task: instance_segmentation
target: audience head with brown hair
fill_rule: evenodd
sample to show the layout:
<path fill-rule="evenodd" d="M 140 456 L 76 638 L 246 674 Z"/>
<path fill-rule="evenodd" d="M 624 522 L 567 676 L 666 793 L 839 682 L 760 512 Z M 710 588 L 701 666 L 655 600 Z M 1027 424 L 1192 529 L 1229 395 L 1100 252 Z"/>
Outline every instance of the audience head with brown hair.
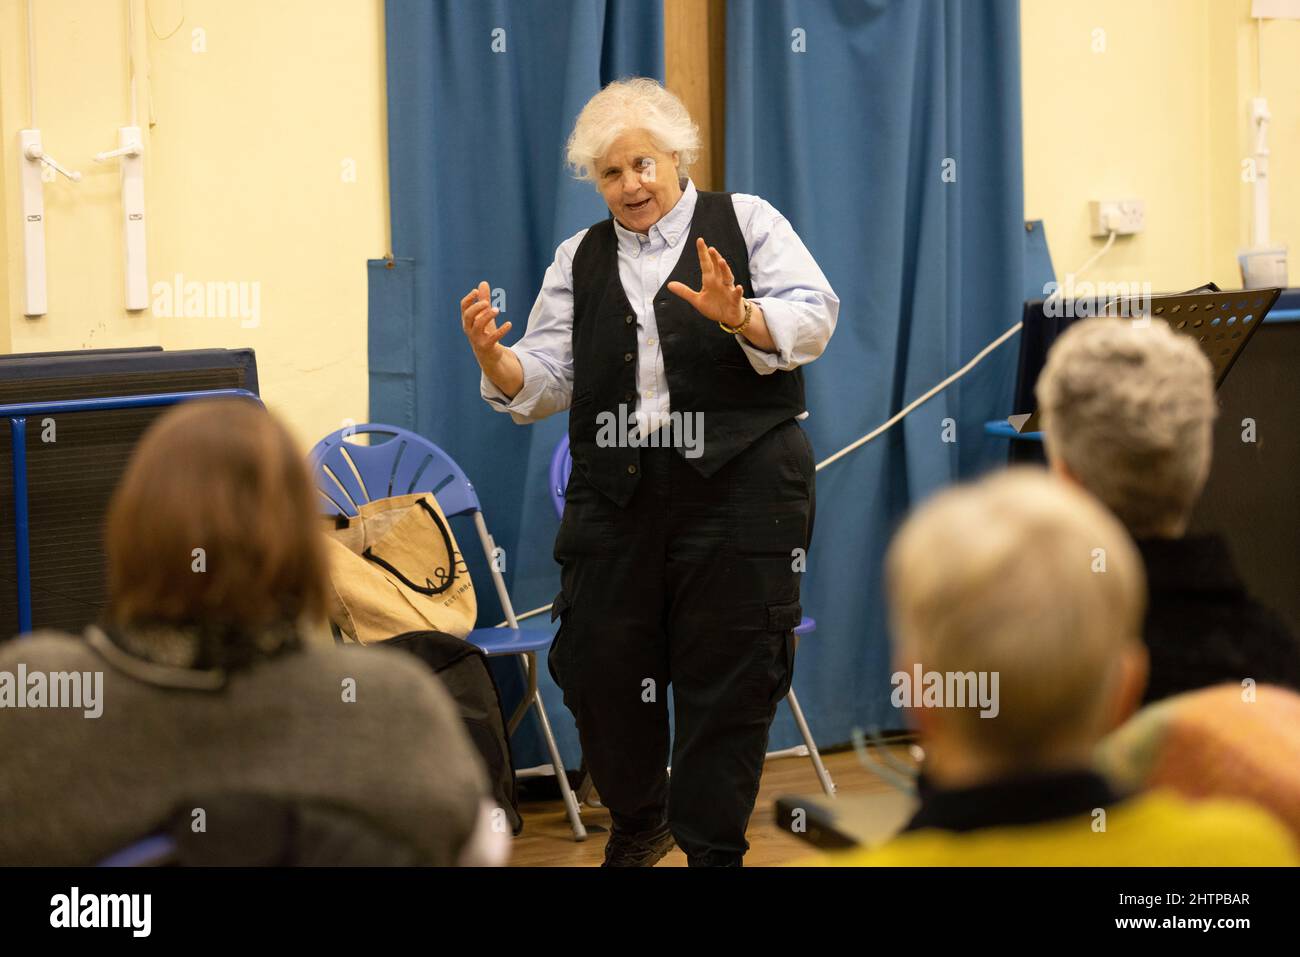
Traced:
<path fill-rule="evenodd" d="M 112 499 L 106 522 L 108 601 L 105 623 L 117 635 L 146 648 L 152 638 L 179 633 L 192 637 L 194 660 L 173 662 L 191 666 L 236 666 L 296 644 L 299 623 L 321 620 L 324 610 L 326 576 L 312 487 L 303 459 L 285 428 L 261 406 L 242 400 L 188 402 L 162 416 L 143 436 Z"/>

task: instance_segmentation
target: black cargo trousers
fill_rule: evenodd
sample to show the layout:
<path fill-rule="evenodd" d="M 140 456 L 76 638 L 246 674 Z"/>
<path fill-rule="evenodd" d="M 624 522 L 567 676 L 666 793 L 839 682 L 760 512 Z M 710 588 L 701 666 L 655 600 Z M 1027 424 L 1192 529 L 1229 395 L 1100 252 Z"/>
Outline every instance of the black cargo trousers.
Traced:
<path fill-rule="evenodd" d="M 561 588 L 551 615 L 562 620 L 549 656 L 550 671 L 575 719 L 588 769 L 619 834 L 655 830 L 666 818 L 678 845 L 695 865 L 737 865 L 748 848 L 744 833 L 755 803 L 772 719 L 793 678 L 794 628 L 800 621 L 801 550 L 810 544 L 814 509 L 814 465 L 811 444 L 796 420 L 790 419 L 769 431 L 707 479 L 673 448 L 641 448 L 641 479 L 626 509 L 613 504 L 574 469 L 553 554 L 561 567 Z M 670 756 L 667 689 L 673 687 L 675 733 Z"/>

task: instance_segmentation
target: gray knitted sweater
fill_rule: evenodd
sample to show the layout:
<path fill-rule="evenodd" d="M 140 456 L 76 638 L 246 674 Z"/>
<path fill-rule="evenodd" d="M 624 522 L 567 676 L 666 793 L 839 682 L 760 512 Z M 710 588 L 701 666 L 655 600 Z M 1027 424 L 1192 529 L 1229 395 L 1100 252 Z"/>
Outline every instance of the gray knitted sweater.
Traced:
<path fill-rule="evenodd" d="M 92 863 L 148 834 L 177 809 L 178 802 L 203 794 L 236 791 L 315 801 L 358 812 L 376 827 L 410 844 L 435 864 L 453 864 L 472 832 L 486 786 L 484 773 L 448 693 L 424 664 L 399 652 L 378 648 L 315 648 L 280 656 L 233 674 L 215 689 L 208 673 L 168 667 L 129 656 L 93 628 L 82 638 L 46 632 L 0 644 L 0 864 L 82 865 Z M 87 707 L 53 708 L 55 682 L 46 682 L 45 707 L 30 707 L 42 674 L 82 672 L 102 680 L 99 717 L 85 717 Z M 26 674 L 26 707 L 16 707 L 25 691 L 16 684 Z M 66 678 L 61 697 L 71 698 Z"/>

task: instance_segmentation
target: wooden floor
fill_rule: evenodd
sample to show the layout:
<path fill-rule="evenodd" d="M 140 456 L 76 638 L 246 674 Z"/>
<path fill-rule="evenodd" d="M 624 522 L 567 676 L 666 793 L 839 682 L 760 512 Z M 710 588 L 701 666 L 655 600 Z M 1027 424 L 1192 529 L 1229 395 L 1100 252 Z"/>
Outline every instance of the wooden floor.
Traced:
<path fill-rule="evenodd" d="M 602 833 L 591 829 L 586 842 L 575 842 L 561 800 L 531 802 L 520 806 L 525 822 L 523 833 L 514 840 L 510 866 L 598 866 L 603 859 L 603 851 L 608 836 L 609 814 L 604 808 L 583 807 L 582 818 L 589 829 L 596 825 L 606 828 Z M 808 844 L 777 828 L 774 819 L 774 801 L 778 796 L 792 794 L 822 794 L 821 788 L 809 757 L 794 756 L 770 760 L 766 764 L 757 801 L 747 834 L 751 847 L 745 859 L 746 866 L 775 866 L 797 861 L 813 852 Z M 823 755 L 824 761 L 840 795 L 876 793 L 889 790 L 889 785 L 862 767 L 852 750 Z M 686 857 L 675 847 L 658 866 L 686 866 Z M 902 759 L 906 744 L 890 745 Z"/>

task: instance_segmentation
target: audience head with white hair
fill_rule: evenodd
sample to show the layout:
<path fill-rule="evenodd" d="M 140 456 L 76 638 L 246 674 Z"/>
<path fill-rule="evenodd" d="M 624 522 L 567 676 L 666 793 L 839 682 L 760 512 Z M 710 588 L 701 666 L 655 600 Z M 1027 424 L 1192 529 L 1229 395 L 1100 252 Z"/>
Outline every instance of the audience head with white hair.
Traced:
<path fill-rule="evenodd" d="M 1165 321 L 1133 322 L 1109 317 L 1078 321 L 1061 336 L 1051 350 L 1036 387 L 1047 455 L 1053 469 L 1083 485 L 1117 515 L 1136 539 L 1182 537 L 1209 473 L 1215 405 L 1212 367 L 1191 338 L 1173 332 Z"/>
<path fill-rule="evenodd" d="M 903 675 L 917 670 L 942 675 L 997 675 L 995 703 L 983 711 L 969 707 L 915 708 L 913 715 L 927 748 L 926 775 L 941 787 L 967 787 L 1005 776 L 1085 767 L 1096 742 L 1128 716 L 1141 698 L 1147 659 L 1140 637 L 1145 605 L 1146 576 L 1136 548 L 1120 523 L 1087 493 L 1038 469 L 1012 468 L 973 484 L 944 490 L 919 508 L 903 525 L 888 550 L 887 573 L 895 665 Z"/>

